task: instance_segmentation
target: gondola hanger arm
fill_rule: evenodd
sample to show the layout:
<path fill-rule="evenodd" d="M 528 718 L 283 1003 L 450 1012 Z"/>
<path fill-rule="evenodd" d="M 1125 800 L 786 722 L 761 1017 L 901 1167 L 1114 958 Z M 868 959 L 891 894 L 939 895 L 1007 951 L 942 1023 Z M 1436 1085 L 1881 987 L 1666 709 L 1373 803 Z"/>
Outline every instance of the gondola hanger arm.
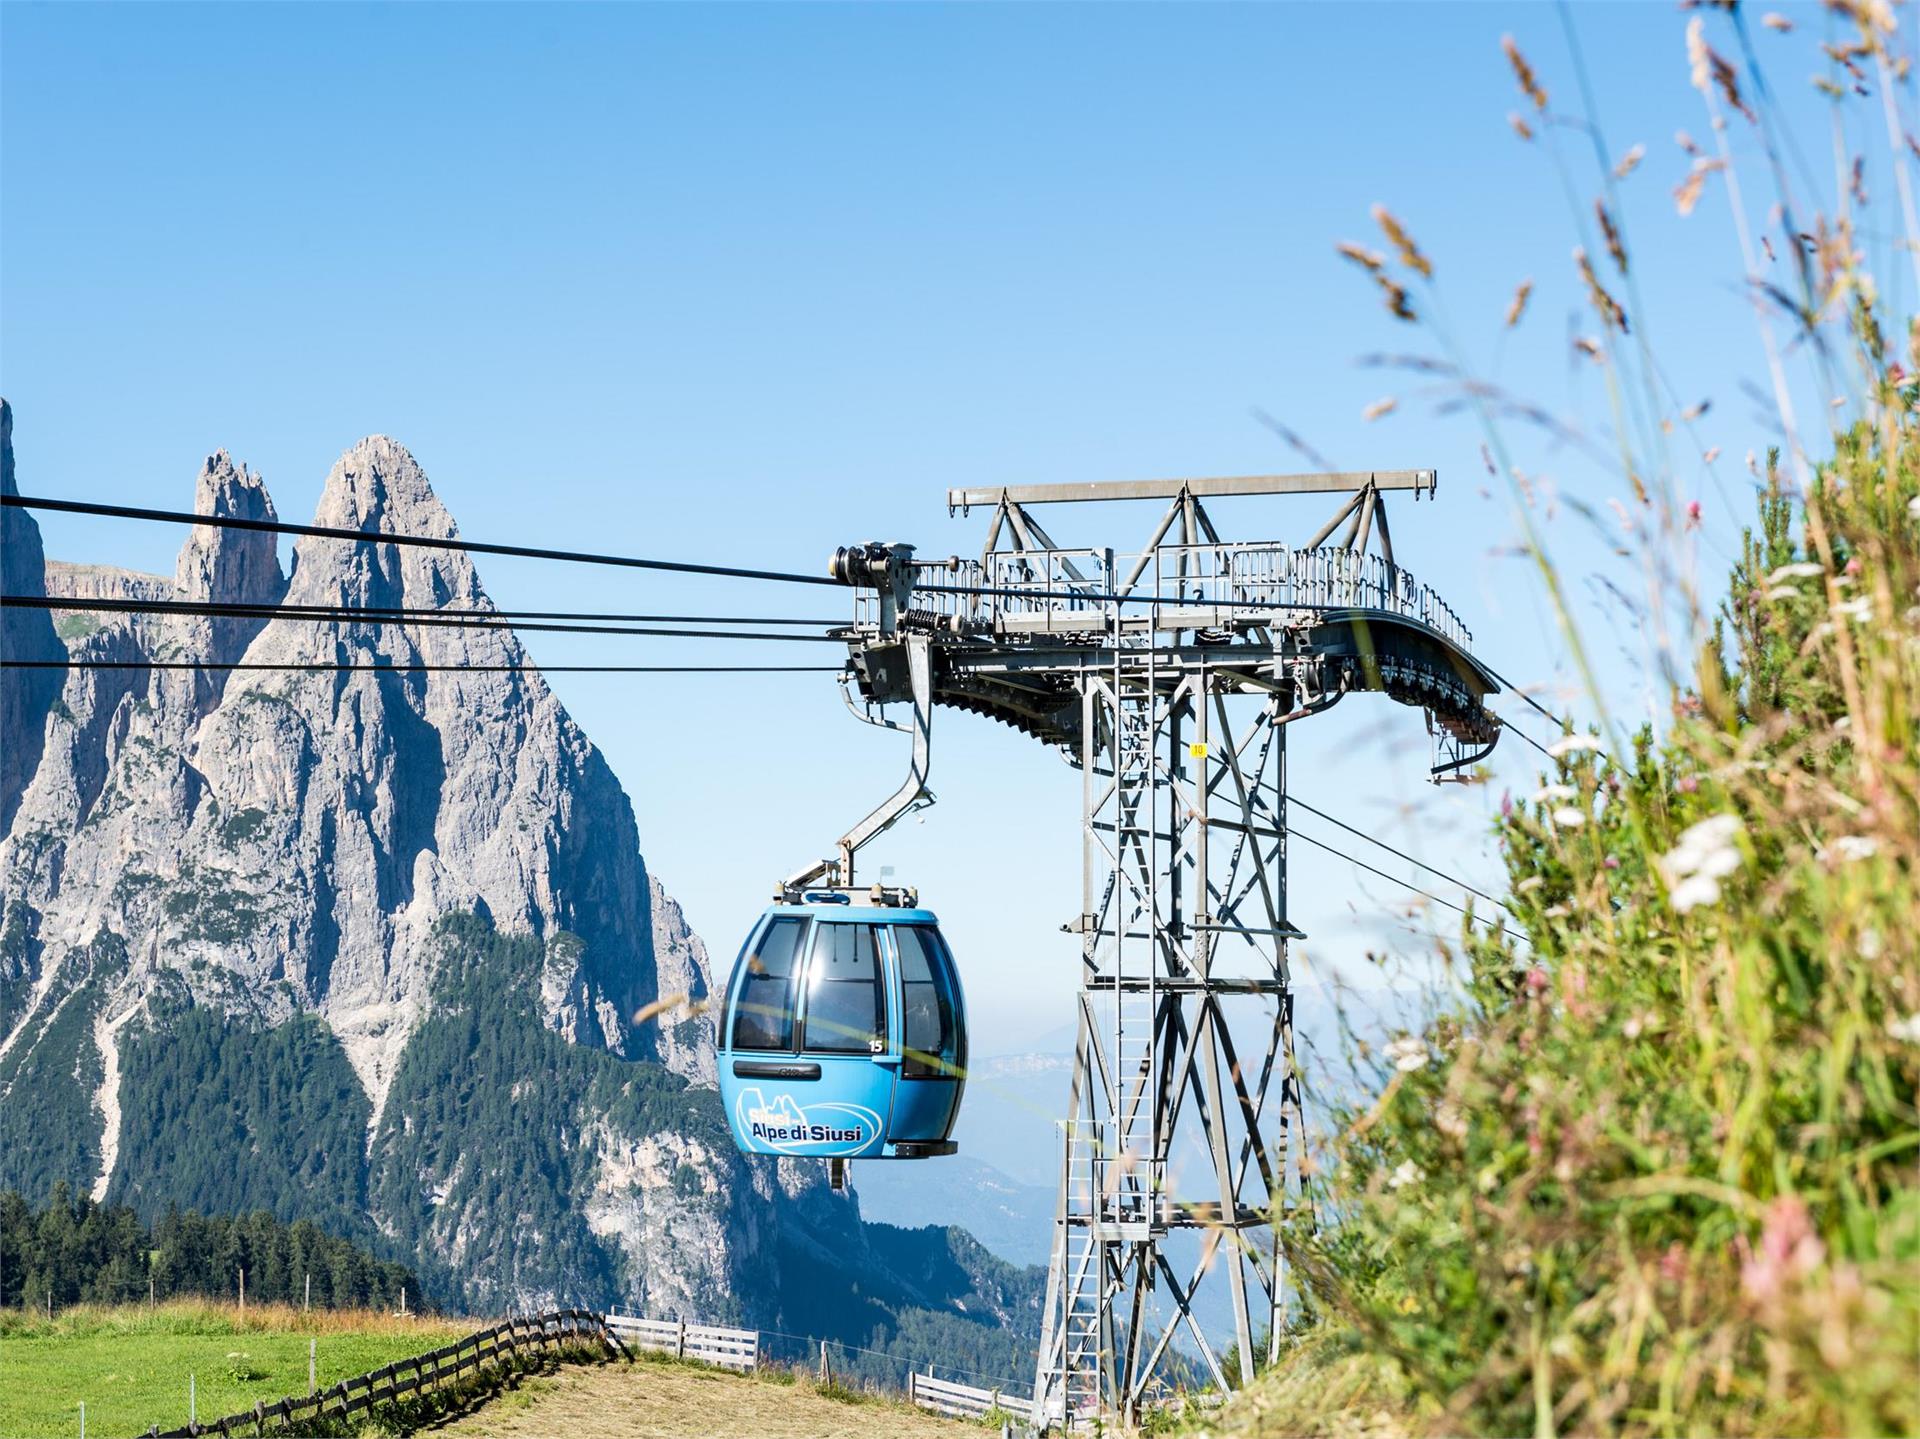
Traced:
<path fill-rule="evenodd" d="M 928 635 L 902 634 L 898 641 L 905 649 L 911 715 L 905 724 L 884 720 L 874 722 L 911 732 L 912 739 L 909 772 L 897 790 L 840 838 L 835 859 L 821 860 L 784 880 L 781 887 L 782 897 L 792 900 L 822 881 L 835 890 L 855 887 L 855 856 L 860 849 L 910 813 L 933 802 L 934 797 L 926 785 L 930 769 L 930 732 L 932 708 L 931 645 Z"/>

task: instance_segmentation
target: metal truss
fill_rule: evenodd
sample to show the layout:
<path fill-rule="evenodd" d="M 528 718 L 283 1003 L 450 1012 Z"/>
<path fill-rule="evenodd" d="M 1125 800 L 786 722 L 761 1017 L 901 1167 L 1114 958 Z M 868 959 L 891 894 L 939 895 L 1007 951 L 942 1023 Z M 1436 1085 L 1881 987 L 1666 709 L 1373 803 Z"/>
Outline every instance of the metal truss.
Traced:
<path fill-rule="evenodd" d="M 1483 705 L 1495 681 L 1469 654 L 1470 636 L 1449 608 L 1394 563 L 1385 493 L 1433 494 L 1431 470 L 952 491 L 950 507 L 993 506 L 980 560 L 918 561 L 908 545 L 855 547 L 835 558 L 835 573 L 862 587 L 848 639 L 851 673 L 869 703 L 924 698 L 907 680 L 925 663 L 934 702 L 994 716 L 1058 747 L 1081 770 L 1083 859 L 1079 911 L 1066 927 L 1082 939 L 1077 1039 L 1036 1386 L 1037 1413 L 1067 1428 L 1107 1415 L 1133 1423 L 1159 1390 L 1199 1373 L 1226 1389 L 1275 1354 L 1290 1313 L 1280 1226 L 1307 1221 L 1307 1153 L 1293 1030 L 1287 898 L 1286 743 L 1289 727 L 1364 689 L 1425 709 L 1436 746 L 1433 778 L 1452 777 L 1493 748 L 1499 725 Z M 1304 546 L 1223 540 L 1201 503 L 1202 497 L 1344 492 L 1341 508 Z M 1030 511 L 1039 504 L 1145 498 L 1171 501 L 1141 553 L 1058 547 Z M 1232 1315 L 1231 1336 L 1202 1322 L 1201 1310 Z"/>

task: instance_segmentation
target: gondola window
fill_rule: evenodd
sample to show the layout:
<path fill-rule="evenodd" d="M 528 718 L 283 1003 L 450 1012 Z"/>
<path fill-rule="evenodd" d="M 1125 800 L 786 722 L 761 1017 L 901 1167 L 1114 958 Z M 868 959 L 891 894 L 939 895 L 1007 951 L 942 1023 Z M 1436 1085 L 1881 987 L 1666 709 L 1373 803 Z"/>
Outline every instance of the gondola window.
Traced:
<path fill-rule="evenodd" d="M 878 931 L 872 924 L 824 924 L 815 943 L 808 985 L 804 1048 L 813 1052 L 868 1054 L 884 1048 L 886 1033 L 884 972 L 878 945 Z"/>
<path fill-rule="evenodd" d="M 782 917 L 768 923 L 752 956 L 741 966 L 732 1042 L 735 1049 L 786 1051 L 793 1049 L 794 1003 L 794 979 L 809 920 Z"/>
<path fill-rule="evenodd" d="M 905 1053 L 902 1066 L 903 1076 L 921 1078 L 953 1075 L 958 1067 L 957 1029 L 950 971 L 939 948 L 941 941 L 929 926 L 901 925 L 894 930 L 900 958 Z"/>

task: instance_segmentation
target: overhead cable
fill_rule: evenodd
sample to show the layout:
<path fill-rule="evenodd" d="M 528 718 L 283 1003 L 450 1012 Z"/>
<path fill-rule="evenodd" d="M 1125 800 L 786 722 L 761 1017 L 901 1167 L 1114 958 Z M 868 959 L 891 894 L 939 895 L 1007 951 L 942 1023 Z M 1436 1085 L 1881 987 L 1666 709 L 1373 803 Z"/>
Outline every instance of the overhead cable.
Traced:
<path fill-rule="evenodd" d="M 300 524 L 34 496 L 0 495 L 0 505 L 67 513 L 369 543 L 377 543 L 648 570 L 839 587 L 839 582 L 828 576 L 535 547 L 339 527 Z"/>
<path fill-rule="evenodd" d="M 284 619 L 303 622 L 441 627 L 474 630 L 503 630 L 679 638 L 759 640 L 778 642 L 838 642 L 826 635 L 731 630 L 528 622 L 517 622 L 490 611 L 423 610 L 401 613 L 350 606 L 311 606 L 289 607 L 208 602 L 125 599 L 75 599 L 0 595 L 0 608 L 32 608 L 70 611 L 267 620 Z"/>
<path fill-rule="evenodd" d="M 551 620 L 581 622 L 794 626 L 826 629 L 846 623 L 843 619 L 809 619 L 784 616 L 696 615 L 582 611 L 505 610 L 496 608 L 466 610 L 451 606 L 392 606 L 316 604 L 179 600 L 113 601 L 114 608 L 138 606 L 141 611 L 167 612 L 170 607 L 181 606 L 197 609 L 269 610 L 276 614 L 331 613 L 345 609 L 357 615 L 396 617 L 469 614 L 482 618 L 520 620 Z M 72 609 L 108 607 L 109 601 L 68 597 L 8 596 L 0 599 L 0 605 Z"/>
<path fill-rule="evenodd" d="M 1287 826 L 1288 834 L 1349 862 L 1366 871 L 1415 893 L 1432 902 L 1471 918 L 1471 911 L 1460 905 L 1436 895 L 1390 873 L 1369 864 L 1291 826 Z M 1494 920 L 1491 926 L 1510 938 L 1531 944 L 1529 937 L 1508 927 L 1503 923 Z"/>
<path fill-rule="evenodd" d="M 424 663 L 420 664 L 365 664 L 325 662 L 280 663 L 262 662 L 58 660 L 7 660 L 0 660 L 0 669 L 48 670 L 223 671 L 290 672 L 368 672 L 404 674 L 439 672 L 525 673 L 757 674 L 778 673 L 839 673 L 841 666 L 797 665 L 617 665 Z"/>
<path fill-rule="evenodd" d="M 671 572 L 829 586 L 843 589 L 842 582 L 829 576 L 501 544 L 382 531 L 297 524 L 34 496 L 0 495 L 0 505 L 20 508 L 370 543 L 378 543 Z M 1030 602 L 1041 597 L 1082 600 L 1088 603 L 1152 604 L 1167 608 L 1220 608 L 1220 602 L 1154 593 L 1138 594 L 1096 590 L 1070 584 L 1051 591 L 970 585 L 953 585 L 916 580 L 914 590 L 981 598 L 1013 598 Z M 1352 604 L 1300 601 L 1262 601 L 1238 599 L 1231 602 L 1231 608 L 1279 611 L 1325 612 L 1355 609 Z"/>
<path fill-rule="evenodd" d="M 1511 906 L 1494 896 L 1387 843 L 1344 822 L 1289 792 L 1283 797 L 1289 806 L 1296 806 L 1337 827 L 1386 851 L 1391 854 L 1511 913 Z"/>
<path fill-rule="evenodd" d="M 1544 756 L 1550 759 L 1556 758 L 1549 747 L 1543 745 L 1526 732 L 1505 719 L 1500 719 L 1501 728 L 1512 733 L 1531 746 Z"/>

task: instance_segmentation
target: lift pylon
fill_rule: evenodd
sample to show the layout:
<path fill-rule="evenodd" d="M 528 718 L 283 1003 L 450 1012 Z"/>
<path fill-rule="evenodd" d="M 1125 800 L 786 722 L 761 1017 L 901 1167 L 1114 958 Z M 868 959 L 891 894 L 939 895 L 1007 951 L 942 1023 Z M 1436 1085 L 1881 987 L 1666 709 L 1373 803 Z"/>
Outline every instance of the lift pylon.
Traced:
<path fill-rule="evenodd" d="M 1036 1386 L 1038 1414 L 1068 1428 L 1103 1414 L 1134 1422 L 1159 1385 L 1196 1371 L 1226 1389 L 1275 1352 L 1289 1314 L 1280 1226 L 1303 1221 L 1308 1158 L 1294 1045 L 1287 900 L 1286 741 L 1289 728 L 1357 691 L 1377 691 L 1427 712 L 1435 780 L 1455 777 L 1493 749 L 1499 725 L 1483 703 L 1498 685 L 1470 654 L 1471 636 L 1441 599 L 1396 566 L 1385 510 L 1389 493 L 1433 496 L 1431 470 L 963 489 L 949 492 L 949 510 L 992 510 L 979 560 L 920 561 L 909 546 L 859 545 L 836 555 L 834 573 L 860 589 L 847 638 L 852 679 L 870 703 L 902 698 L 902 662 L 924 653 L 933 702 L 992 716 L 1056 747 L 1081 771 L 1082 880 L 1078 908 L 1065 927 L 1082 942 L 1076 1049 Z M 1304 546 L 1222 540 L 1205 499 L 1341 493 L 1337 512 Z M 1037 506 L 1153 499 L 1169 502 L 1141 552 L 1060 547 L 1032 512 Z"/>

